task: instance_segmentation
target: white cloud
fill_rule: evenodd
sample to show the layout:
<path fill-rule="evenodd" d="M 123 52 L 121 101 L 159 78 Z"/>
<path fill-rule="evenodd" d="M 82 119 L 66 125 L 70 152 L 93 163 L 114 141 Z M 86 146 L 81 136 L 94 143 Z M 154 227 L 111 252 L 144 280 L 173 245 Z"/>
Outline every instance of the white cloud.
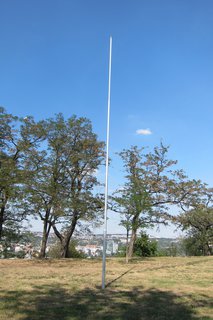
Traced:
<path fill-rule="evenodd" d="M 148 129 L 140 129 L 136 130 L 136 134 L 139 135 L 151 135 L 152 134 L 151 130 L 147 128 Z"/>

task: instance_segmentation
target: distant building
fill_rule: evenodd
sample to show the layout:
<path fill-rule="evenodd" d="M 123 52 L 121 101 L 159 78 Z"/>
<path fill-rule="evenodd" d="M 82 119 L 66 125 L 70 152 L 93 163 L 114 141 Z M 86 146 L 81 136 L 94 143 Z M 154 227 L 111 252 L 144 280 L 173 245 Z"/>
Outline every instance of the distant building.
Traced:
<path fill-rule="evenodd" d="M 100 256 L 103 250 L 103 247 L 101 246 L 94 245 L 88 244 L 84 246 L 79 246 L 79 244 L 76 248 L 76 250 L 85 254 L 88 256 L 95 257 Z"/>
<path fill-rule="evenodd" d="M 107 247 L 106 251 L 108 252 L 105 252 L 109 255 L 112 255 L 117 253 L 118 251 L 118 242 L 116 242 L 113 240 L 107 240 Z"/>

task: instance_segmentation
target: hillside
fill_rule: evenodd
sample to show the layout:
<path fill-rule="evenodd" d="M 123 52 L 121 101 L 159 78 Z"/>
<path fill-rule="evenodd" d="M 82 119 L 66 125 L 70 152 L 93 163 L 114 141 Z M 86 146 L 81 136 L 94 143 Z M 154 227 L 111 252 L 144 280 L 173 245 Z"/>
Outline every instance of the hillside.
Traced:
<path fill-rule="evenodd" d="M 23 320 L 78 320 L 82 319 L 95 320 L 152 320 L 188 320 L 203 319 L 208 320 L 213 319 L 213 304 L 213 272 L 212 268 L 213 262 L 213 257 L 180 258 L 153 258 L 141 260 L 134 260 L 127 266 L 122 258 L 107 259 L 107 273 L 106 277 L 107 287 L 104 291 L 100 288 L 101 282 L 101 271 L 102 265 L 101 260 L 48 260 L 44 261 L 34 260 L 30 261 L 22 260 L 1 260 L 0 264 L 2 280 L 0 286 L 1 290 L 0 297 L 0 319 Z"/>

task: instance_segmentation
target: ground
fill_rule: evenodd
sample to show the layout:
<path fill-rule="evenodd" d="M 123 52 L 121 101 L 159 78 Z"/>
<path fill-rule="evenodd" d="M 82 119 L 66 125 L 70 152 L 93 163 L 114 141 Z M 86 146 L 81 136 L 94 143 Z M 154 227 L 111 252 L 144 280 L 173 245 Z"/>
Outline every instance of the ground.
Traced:
<path fill-rule="evenodd" d="M 107 260 L 107 271 L 106 280 L 107 286 L 105 290 L 101 290 L 101 275 L 102 265 L 101 260 L 48 260 L 44 261 L 34 260 L 29 261 L 23 260 L 0 260 L 1 273 L 0 294 L 0 320 L 43 320 L 78 320 L 82 319 L 95 320 L 101 319 L 106 320 L 187 320 L 203 319 L 208 320 L 213 319 L 213 257 L 180 257 L 176 258 L 152 258 L 141 260 L 135 260 L 127 265 L 124 260 L 116 258 Z"/>

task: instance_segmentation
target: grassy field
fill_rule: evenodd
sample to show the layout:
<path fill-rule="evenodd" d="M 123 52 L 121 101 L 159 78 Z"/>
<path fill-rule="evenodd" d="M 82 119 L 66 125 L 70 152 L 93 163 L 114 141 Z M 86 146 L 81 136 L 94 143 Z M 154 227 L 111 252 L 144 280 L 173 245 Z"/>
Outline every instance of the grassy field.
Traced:
<path fill-rule="evenodd" d="M 52 320 L 90 319 L 95 320 L 100 319 L 117 320 L 121 319 L 142 320 L 174 320 L 213 319 L 213 257 L 205 257 L 183 258 L 153 258 L 142 260 L 136 260 L 126 265 L 123 259 L 108 259 L 107 264 L 107 287 L 104 291 L 100 289 L 101 281 L 101 261 L 95 260 L 74 260 L 49 261 L 0 260 L 1 273 L 0 294 L 0 320 L 35 320 L 39 319 Z"/>

